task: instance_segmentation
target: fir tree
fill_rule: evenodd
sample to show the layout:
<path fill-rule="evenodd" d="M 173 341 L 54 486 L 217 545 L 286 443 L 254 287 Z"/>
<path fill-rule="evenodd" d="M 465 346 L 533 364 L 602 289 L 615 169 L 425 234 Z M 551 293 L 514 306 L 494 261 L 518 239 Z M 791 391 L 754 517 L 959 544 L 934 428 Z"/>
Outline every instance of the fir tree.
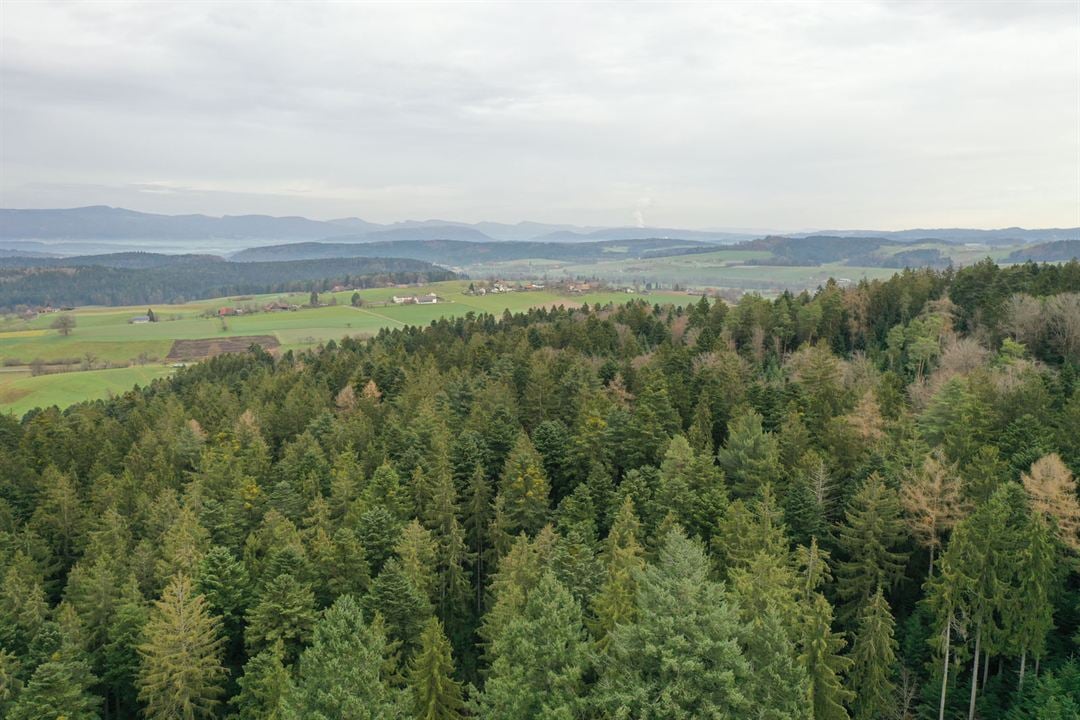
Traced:
<path fill-rule="evenodd" d="M 245 642 L 249 655 L 253 655 L 279 641 L 283 643 L 286 659 L 294 659 L 309 638 L 316 618 L 314 594 L 308 585 L 298 582 L 291 574 L 281 574 L 274 577 L 260 593 L 257 601 L 248 611 L 246 617 Z"/>
<path fill-rule="evenodd" d="M 139 699 L 145 704 L 147 717 L 156 720 L 191 720 L 202 717 L 212 717 L 216 710 L 225 674 L 220 659 L 221 652 L 220 619 L 212 615 L 203 596 L 196 594 L 189 579 L 180 573 L 167 584 L 161 598 L 155 602 L 145 629 L 145 640 L 138 648 L 142 661 L 139 676 Z"/>
<path fill-rule="evenodd" d="M 727 441 L 716 456 L 734 496 L 745 498 L 756 496 L 765 483 L 775 483 L 780 476 L 779 447 L 774 437 L 762 429 L 762 416 L 753 410 L 747 410 L 733 419 L 729 425 Z"/>
<path fill-rule="evenodd" d="M 894 682 L 897 644 L 894 638 L 894 620 L 888 604 L 880 588 L 860 610 L 851 656 L 853 661 L 848 684 L 856 696 L 851 704 L 854 720 L 876 720 L 888 716 L 895 707 L 895 687 Z"/>
<path fill-rule="evenodd" d="M 753 710 L 744 688 L 750 679 L 750 668 L 738 645 L 740 627 L 736 613 L 728 604 L 722 586 L 709 579 L 709 562 L 702 548 L 677 530 L 669 531 L 659 551 L 656 565 L 650 565 L 643 574 L 638 588 L 638 621 L 618 626 L 611 634 L 607 660 L 595 693 L 595 703 L 601 715 L 617 717 L 743 717 Z"/>
<path fill-rule="evenodd" d="M 454 669 L 450 645 L 437 618 L 430 618 L 421 635 L 419 648 L 412 661 L 409 673 L 409 685 L 413 700 L 413 716 L 418 720 L 457 720 L 464 717 L 464 706 L 460 683 L 453 679 Z"/>
<path fill-rule="evenodd" d="M 580 608 L 569 592 L 557 581 L 551 572 L 543 574 L 518 612 L 511 616 L 492 639 L 489 651 L 491 662 L 489 675 L 479 702 L 478 713 L 489 720 L 514 720 L 527 717 L 575 717 L 584 689 L 583 678 L 587 664 L 587 646 Z"/>
<path fill-rule="evenodd" d="M 860 606 L 880 588 L 892 588 L 901 581 L 906 561 L 906 554 L 896 551 L 903 536 L 903 526 L 899 516 L 899 501 L 895 493 L 886 486 L 880 476 L 875 473 L 868 477 L 853 498 L 845 515 L 845 523 L 839 527 L 837 543 L 846 558 L 837 564 L 838 596 L 846 601 L 841 612 L 842 618 L 849 619 L 856 617 Z"/>
<path fill-rule="evenodd" d="M 400 693 L 389 687 L 384 676 L 386 638 L 372 626 L 365 623 L 359 603 L 349 596 L 341 596 L 326 612 L 315 627 L 311 645 L 301 654 L 296 682 L 289 688 L 285 698 L 283 718 L 290 720 L 336 720 L 341 717 L 356 720 L 391 720 L 404 717 L 404 703 Z"/>
<path fill-rule="evenodd" d="M 284 648 L 280 640 L 252 657 L 245 665 L 243 675 L 237 682 L 239 689 L 229 702 L 234 711 L 229 720 L 281 720 L 283 716 L 283 700 L 290 688 L 291 678 L 283 663 Z"/>

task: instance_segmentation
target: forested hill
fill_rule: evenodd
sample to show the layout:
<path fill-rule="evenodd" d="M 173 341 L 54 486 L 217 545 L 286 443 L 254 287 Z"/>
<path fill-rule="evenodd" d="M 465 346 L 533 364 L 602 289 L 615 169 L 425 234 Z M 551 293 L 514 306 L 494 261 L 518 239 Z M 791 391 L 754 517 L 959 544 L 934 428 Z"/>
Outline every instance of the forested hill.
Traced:
<path fill-rule="evenodd" d="M 355 287 L 372 287 L 388 284 L 442 281 L 456 277 L 455 273 L 422 261 L 398 258 L 360 258 L 279 262 L 233 263 L 214 256 L 170 256 L 139 253 L 126 253 L 114 256 L 95 256 L 67 261 L 53 260 L 43 263 L 23 258 L 0 260 L 0 308 L 43 305 L 136 305 L 185 302 L 193 299 L 228 295 L 329 289 L 339 283 Z M 112 265 L 89 265 L 82 262 L 116 263 Z"/>
<path fill-rule="evenodd" d="M 307 258 L 394 256 L 413 258 L 446 265 L 460 266 L 479 263 L 531 259 L 546 259 L 568 261 L 654 257 L 716 251 L 717 245 L 690 240 L 653 239 L 573 243 L 523 241 L 511 242 L 472 242 L 453 240 L 400 240 L 389 242 L 351 243 L 317 242 L 299 243 L 251 248 L 237 252 L 231 258 L 236 261 L 259 261 Z"/>
<path fill-rule="evenodd" d="M 1039 244 L 1017 250 L 1011 253 L 1006 260 L 1010 262 L 1036 261 L 1041 262 L 1061 262 L 1080 258 L 1080 239 L 1064 240 Z"/>
<path fill-rule="evenodd" d="M 986 262 L 957 271 L 917 270 L 843 289 L 831 282 L 812 295 L 746 296 L 733 306 L 703 298 L 686 309 L 648 305 L 537 309 L 521 315 L 463 317 L 275 358 L 261 351 L 220 356 L 118 398 L 0 419 L 0 718 L 172 718 L 189 706 L 191 718 L 758 718 L 825 720 L 940 717 L 1020 719 L 1075 718 L 1080 702 L 1080 514 L 1075 477 L 1080 470 L 1080 265 L 999 267 Z"/>

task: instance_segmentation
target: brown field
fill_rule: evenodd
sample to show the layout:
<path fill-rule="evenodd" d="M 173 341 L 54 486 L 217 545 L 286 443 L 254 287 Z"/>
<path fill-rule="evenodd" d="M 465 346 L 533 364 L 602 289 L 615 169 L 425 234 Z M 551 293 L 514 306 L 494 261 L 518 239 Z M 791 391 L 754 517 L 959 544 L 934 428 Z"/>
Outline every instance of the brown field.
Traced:
<path fill-rule="evenodd" d="M 256 344 L 268 351 L 275 351 L 280 345 L 278 339 L 270 335 L 254 335 L 217 338 L 175 340 L 165 360 L 173 362 L 199 360 L 225 353 L 245 352 L 252 344 Z"/>

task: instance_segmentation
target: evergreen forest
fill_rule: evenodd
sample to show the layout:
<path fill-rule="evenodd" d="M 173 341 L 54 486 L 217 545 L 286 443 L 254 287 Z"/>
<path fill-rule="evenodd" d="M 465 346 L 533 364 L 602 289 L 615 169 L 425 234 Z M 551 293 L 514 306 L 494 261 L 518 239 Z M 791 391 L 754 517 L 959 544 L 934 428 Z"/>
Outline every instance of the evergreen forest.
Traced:
<path fill-rule="evenodd" d="M 659 720 L 663 719 L 850 720 L 912 719 L 1059 720 L 1080 718 L 1080 264 L 999 266 L 988 260 L 968 267 L 901 271 L 887 280 L 826 284 L 813 293 L 743 296 L 736 304 L 703 297 L 684 307 L 648 303 L 545 308 L 500 316 L 472 314 L 275 357 L 260 349 L 214 358 L 116 398 L 0 418 L 0 716 L 11 720 L 174 719 Z"/>

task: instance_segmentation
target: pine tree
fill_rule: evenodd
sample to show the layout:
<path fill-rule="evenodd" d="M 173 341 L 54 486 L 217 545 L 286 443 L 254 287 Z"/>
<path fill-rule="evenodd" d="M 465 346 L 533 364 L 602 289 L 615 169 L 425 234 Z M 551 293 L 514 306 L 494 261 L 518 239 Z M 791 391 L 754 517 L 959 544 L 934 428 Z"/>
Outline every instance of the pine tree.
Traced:
<path fill-rule="evenodd" d="M 167 584 L 161 598 L 155 604 L 146 625 L 144 643 L 137 647 L 142 660 L 139 676 L 139 699 L 145 704 L 147 717 L 156 720 L 190 720 L 201 717 L 212 717 L 216 710 L 225 674 L 220 659 L 221 649 L 220 620 L 209 612 L 205 599 L 194 592 L 191 581 L 180 573 Z"/>
<path fill-rule="evenodd" d="M 895 706 L 895 687 L 894 682 L 897 644 L 894 638 L 894 622 L 890 608 L 880 588 L 861 609 L 851 655 L 853 663 L 849 678 L 849 686 L 855 694 L 852 706 L 854 720 L 877 720 L 889 716 Z"/>
<path fill-rule="evenodd" d="M 341 717 L 356 720 L 392 720 L 404 717 L 404 702 L 399 693 L 389 687 L 384 676 L 386 638 L 372 626 L 365 623 L 359 603 L 350 596 L 341 596 L 325 613 L 315 627 L 311 645 L 301 654 L 296 682 L 288 690 L 285 697 L 283 718 L 290 720 L 336 720 Z"/>
<path fill-rule="evenodd" d="M 280 640 L 252 657 L 245 665 L 243 676 L 238 679 L 239 690 L 229 701 L 234 711 L 229 720 L 283 720 L 283 700 L 289 690 L 291 678 L 283 663 L 284 648 Z"/>
<path fill-rule="evenodd" d="M 518 611 L 509 617 L 492 639 L 489 649 L 491 662 L 489 675 L 479 702 L 478 714 L 489 720 L 515 720 L 528 717 L 575 717 L 584 689 L 583 677 L 587 664 L 587 645 L 580 608 L 567 589 L 562 586 L 551 572 L 545 572 Z"/>
<path fill-rule="evenodd" d="M 850 619 L 856 616 L 861 605 L 880 588 L 892 588 L 902 579 L 907 555 L 896 551 L 903 536 L 903 526 L 899 516 L 899 501 L 895 493 L 887 487 L 880 476 L 875 473 L 868 477 L 853 498 L 845 514 L 845 523 L 839 527 L 837 543 L 846 558 L 837 563 L 838 596 L 847 602 L 841 609 L 841 618 Z"/>
<path fill-rule="evenodd" d="M 451 648 L 438 619 L 433 617 L 428 622 L 421 634 L 419 648 L 412 661 L 409 673 L 409 684 L 413 700 L 413 716 L 418 720 L 457 720 L 464 717 L 464 706 L 460 683 L 453 679 L 454 666 L 451 654 Z"/>

